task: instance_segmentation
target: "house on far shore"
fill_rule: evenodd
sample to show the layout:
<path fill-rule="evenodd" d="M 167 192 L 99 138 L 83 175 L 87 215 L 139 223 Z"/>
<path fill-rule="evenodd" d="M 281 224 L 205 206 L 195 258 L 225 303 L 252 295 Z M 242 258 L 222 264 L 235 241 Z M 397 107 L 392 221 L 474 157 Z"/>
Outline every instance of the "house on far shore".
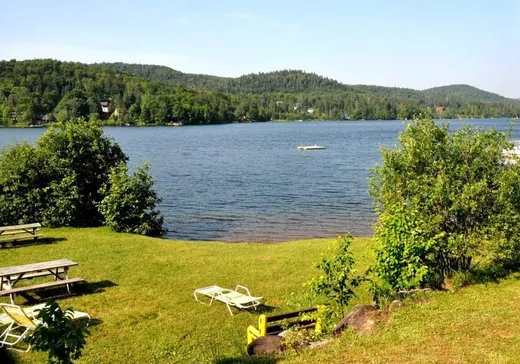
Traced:
<path fill-rule="evenodd" d="M 101 101 L 100 104 L 101 108 L 101 112 L 103 113 L 107 113 L 107 114 L 109 113 L 109 109 L 110 103 L 109 101 Z"/>
<path fill-rule="evenodd" d="M 313 114 L 315 110 L 312 108 L 308 108 L 307 112 L 310 114 Z"/>
<path fill-rule="evenodd" d="M 435 109 L 436 113 L 440 115 L 444 115 L 443 114 L 445 110 L 445 107 L 441 106 L 436 106 Z"/>
<path fill-rule="evenodd" d="M 110 101 L 103 100 L 105 101 L 100 101 L 101 112 L 100 113 L 100 118 L 103 120 L 108 120 L 111 114 L 110 109 Z"/>
<path fill-rule="evenodd" d="M 49 116 L 44 114 L 38 114 L 37 116 L 36 114 L 36 119 L 35 121 L 36 125 L 40 125 L 48 123 L 50 120 Z"/>

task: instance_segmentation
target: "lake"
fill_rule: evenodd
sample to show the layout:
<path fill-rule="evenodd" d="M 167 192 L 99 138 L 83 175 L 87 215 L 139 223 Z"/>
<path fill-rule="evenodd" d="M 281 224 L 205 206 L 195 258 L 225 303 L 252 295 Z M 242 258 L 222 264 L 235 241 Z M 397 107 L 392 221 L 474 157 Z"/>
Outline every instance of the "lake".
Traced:
<path fill-rule="evenodd" d="M 159 208 L 164 216 L 168 238 L 190 240 L 215 240 L 231 242 L 269 242 L 305 238 L 336 236 L 348 231 L 357 236 L 371 235 L 374 216 L 371 199 L 367 194 L 369 170 L 380 160 L 379 145 L 391 146 L 395 144 L 397 135 L 405 125 L 402 121 L 339 121 L 335 122 L 278 122 L 176 127 L 105 127 L 105 133 L 116 140 L 130 159 L 129 166 L 134 169 L 145 161 L 151 164 L 157 193 L 163 199 Z M 33 144 L 46 129 L 0 129 L 0 148 L 17 141 L 25 140 Z M 496 125 L 499 130 L 508 130 L 509 119 L 466 120 L 475 125 L 486 127 Z M 304 151 L 296 149 L 299 144 L 324 145 L 326 150 Z M 454 120 L 451 125 L 458 128 L 464 121 Z M 514 138 L 519 139 L 519 132 L 515 130 Z"/>

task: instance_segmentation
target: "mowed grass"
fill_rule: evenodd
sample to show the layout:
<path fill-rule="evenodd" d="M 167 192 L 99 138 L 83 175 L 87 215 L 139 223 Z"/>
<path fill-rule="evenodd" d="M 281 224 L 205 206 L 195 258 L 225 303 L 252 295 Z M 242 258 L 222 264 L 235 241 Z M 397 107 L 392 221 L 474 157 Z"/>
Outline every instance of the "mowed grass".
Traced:
<path fill-rule="evenodd" d="M 459 363 L 520 363 L 520 275 L 516 274 L 499 283 L 481 284 L 459 290 L 455 293 L 435 292 L 427 295 L 427 299 L 414 302 L 405 302 L 405 306 L 391 313 L 385 322 L 380 324 L 375 332 L 358 336 L 351 332 L 347 332 L 322 349 L 309 351 L 302 355 L 291 357 L 290 362 L 301 363 Z"/>
<path fill-rule="evenodd" d="M 225 305 L 217 303 L 210 307 L 199 304 L 193 298 L 193 289 L 215 284 L 233 289 L 237 283 L 249 287 L 253 295 L 265 296 L 266 312 L 279 313 L 295 309 L 288 303 L 291 292 L 302 291 L 302 284 L 319 272 L 313 266 L 335 239 L 320 239 L 271 244 L 241 244 L 171 241 L 111 232 L 105 228 L 85 229 L 43 229 L 44 236 L 58 239 L 54 243 L 0 250 L 0 267 L 66 258 L 77 261 L 79 265 L 71 269 L 71 276 L 80 276 L 88 280 L 87 293 L 71 297 L 65 296 L 59 300 L 61 306 L 89 312 L 95 320 L 83 357 L 78 363 L 229 363 L 243 361 L 247 326 L 256 323 L 259 312 L 242 312 L 230 317 Z M 520 275 L 514 275 L 498 283 L 482 284 L 459 290 L 455 293 L 437 292 L 429 294 L 427 302 L 413 304 L 409 302 L 378 325 L 375 332 L 359 336 L 347 332 L 324 347 L 305 351 L 299 354 L 289 353 L 277 360 L 281 362 L 314 363 L 341 363 L 348 362 L 371 363 L 466 363 L 520 363 Z M 372 263 L 374 242 L 369 238 L 356 238 L 352 248 L 361 271 Z M 23 363 L 44 362 L 44 354 L 32 352 L 27 354 L 14 354 L 16 360 Z M 369 294 L 362 289 L 354 303 L 370 303 Z M 26 299 L 19 297 L 17 303 L 24 304 Z"/>
<path fill-rule="evenodd" d="M 294 308 L 286 305 L 292 291 L 301 290 L 303 283 L 317 273 L 313 265 L 332 243 L 334 239 L 320 239 L 277 244 L 235 244 L 212 242 L 190 242 L 172 241 L 111 232 L 104 228 L 83 229 L 43 229 L 43 236 L 56 239 L 54 243 L 0 250 L 0 267 L 66 258 L 76 261 L 79 265 L 70 269 L 70 277 L 84 277 L 92 288 L 98 288 L 97 292 L 59 299 L 60 306 L 88 312 L 98 323 L 91 328 L 92 333 L 81 361 L 87 363 L 115 363 L 212 362 L 217 358 L 231 358 L 244 356 L 247 326 L 257 322 L 258 312 L 239 312 L 234 316 L 230 316 L 225 305 L 218 303 L 208 306 L 195 302 L 192 292 L 197 288 L 215 284 L 232 289 L 238 284 L 248 286 L 253 295 L 262 295 L 271 313 L 286 312 Z M 358 239 L 355 248 L 358 256 L 365 256 L 366 265 L 370 260 L 370 249 L 364 249 L 364 244 L 371 244 L 371 239 Z M 35 362 L 43 360 L 43 355 L 36 353 L 15 355 L 22 362 Z M 17 303 L 25 304 L 24 297 L 17 297 Z"/>

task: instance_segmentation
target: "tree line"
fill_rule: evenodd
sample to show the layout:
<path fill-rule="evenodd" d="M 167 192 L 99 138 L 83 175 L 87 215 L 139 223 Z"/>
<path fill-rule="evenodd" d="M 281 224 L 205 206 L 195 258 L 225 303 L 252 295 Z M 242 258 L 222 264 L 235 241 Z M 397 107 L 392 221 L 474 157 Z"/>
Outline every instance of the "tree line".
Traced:
<path fill-rule="evenodd" d="M 90 65 L 52 60 L 40 60 L 20 61 L 0 61 L 0 126 L 22 126 L 70 119 L 80 117 L 91 120 L 103 120 L 105 124 L 120 125 L 165 125 L 169 123 L 192 124 L 217 124 L 234 122 L 280 120 L 316 120 L 409 119 L 419 113 L 442 118 L 471 117 L 517 117 L 520 113 L 520 103 L 509 101 L 477 101 L 474 94 L 469 102 L 461 92 L 454 93 L 447 97 L 445 93 L 433 90 L 430 94 L 414 90 L 372 86 L 348 86 L 329 79 L 299 71 L 282 71 L 266 74 L 248 75 L 235 79 L 212 76 L 184 74 L 166 67 L 119 64 L 100 64 Z"/>

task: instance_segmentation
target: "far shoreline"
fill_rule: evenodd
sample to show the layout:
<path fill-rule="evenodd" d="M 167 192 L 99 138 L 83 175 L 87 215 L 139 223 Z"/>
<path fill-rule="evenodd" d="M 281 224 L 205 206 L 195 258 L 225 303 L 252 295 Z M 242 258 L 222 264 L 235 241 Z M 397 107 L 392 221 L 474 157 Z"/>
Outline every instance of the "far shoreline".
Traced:
<path fill-rule="evenodd" d="M 412 121 L 412 119 L 330 119 L 292 119 L 290 120 L 278 119 L 276 120 L 270 120 L 260 121 L 256 120 L 250 121 L 232 121 L 224 123 L 200 124 L 182 124 L 178 125 L 164 124 L 145 124 L 141 125 L 133 124 L 115 124 L 105 123 L 99 120 L 103 127 L 123 127 L 127 128 L 154 127 L 177 127 L 200 126 L 214 126 L 221 125 L 261 123 L 288 123 L 311 122 L 358 122 L 381 121 L 399 121 L 403 122 Z M 60 122 L 52 122 L 54 123 L 26 125 L 9 125 L 11 126 L 0 125 L 0 129 L 31 129 L 48 128 L 54 126 L 59 128 Z M 511 121 L 516 121 L 519 117 L 509 117 L 503 116 L 501 117 L 476 117 L 454 118 L 436 118 L 433 120 L 440 121 L 465 120 L 485 120 L 494 119 L 499 120 L 503 119 Z"/>

